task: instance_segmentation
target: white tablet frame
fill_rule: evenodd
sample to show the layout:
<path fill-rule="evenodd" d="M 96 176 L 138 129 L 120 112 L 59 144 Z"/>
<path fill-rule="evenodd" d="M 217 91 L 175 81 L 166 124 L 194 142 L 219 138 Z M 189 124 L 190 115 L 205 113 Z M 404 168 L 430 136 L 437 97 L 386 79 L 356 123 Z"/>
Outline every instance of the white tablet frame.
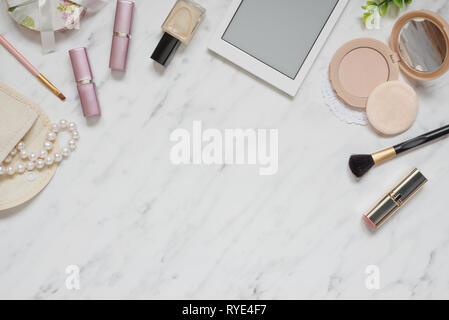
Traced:
<path fill-rule="evenodd" d="M 314 44 L 295 78 L 293 79 L 276 70 L 272 67 L 262 62 L 229 43 L 222 38 L 233 18 L 243 0 L 234 0 L 231 5 L 223 21 L 214 35 L 209 45 L 209 49 L 214 52 L 258 77 L 291 96 L 295 96 L 330 34 L 344 10 L 349 0 L 339 0 L 333 11 Z"/>

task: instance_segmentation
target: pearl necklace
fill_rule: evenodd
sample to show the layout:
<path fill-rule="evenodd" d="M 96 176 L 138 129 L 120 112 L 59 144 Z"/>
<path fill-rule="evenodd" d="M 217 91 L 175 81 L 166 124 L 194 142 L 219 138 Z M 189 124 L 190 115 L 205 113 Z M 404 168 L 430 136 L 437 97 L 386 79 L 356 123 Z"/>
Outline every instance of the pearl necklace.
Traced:
<path fill-rule="evenodd" d="M 22 174 L 26 171 L 31 172 L 35 170 L 42 170 L 45 166 L 50 167 L 54 164 L 58 164 L 69 157 L 72 151 L 76 150 L 76 144 L 80 137 L 75 123 L 64 120 L 60 120 L 59 123 L 52 124 L 51 129 L 46 136 L 46 140 L 43 144 L 43 148 L 38 152 L 28 152 L 25 148 L 25 143 L 22 141 L 11 151 L 4 161 L 0 163 L 0 177 L 5 175 L 12 176 L 16 174 Z M 67 131 L 71 133 L 71 138 L 68 143 L 67 147 L 62 148 L 60 151 L 50 154 L 58 134 L 63 131 Z M 27 163 L 20 162 L 15 166 L 9 165 L 17 154 L 20 158 Z"/>

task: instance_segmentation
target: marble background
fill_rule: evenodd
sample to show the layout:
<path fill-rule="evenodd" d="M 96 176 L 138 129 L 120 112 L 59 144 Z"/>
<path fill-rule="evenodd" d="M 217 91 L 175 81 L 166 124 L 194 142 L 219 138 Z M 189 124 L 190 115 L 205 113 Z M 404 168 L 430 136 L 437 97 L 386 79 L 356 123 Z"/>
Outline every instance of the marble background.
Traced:
<path fill-rule="evenodd" d="M 336 119 L 323 102 L 321 95 L 321 81 L 334 51 L 345 42 L 357 37 L 373 37 L 386 42 L 396 17 L 385 17 L 380 31 L 365 31 L 360 22 L 362 1 L 351 0 L 343 15 L 297 96 L 292 99 L 208 51 L 206 46 L 232 0 L 199 0 L 207 9 L 207 17 L 189 47 L 180 49 L 170 66 L 165 72 L 150 61 L 149 57 L 161 36 L 160 26 L 174 1 L 156 0 L 136 0 L 136 14 L 127 74 L 110 72 L 108 65 L 115 4 L 111 2 L 102 11 L 83 20 L 81 30 L 57 34 L 57 52 L 47 55 L 42 55 L 38 35 L 16 25 L 7 15 L 5 3 L 0 1 L 0 31 L 68 96 L 67 102 L 61 103 L 35 80 L 4 50 L 0 47 L 0 81 L 33 99 L 56 121 L 63 117 L 78 123 L 82 139 L 71 160 L 63 164 L 51 184 L 34 200 L 18 208 L 3 212 L 0 219 L 0 297 L 33 299 L 152 298 L 318 299 L 449 298 L 449 222 L 447 194 L 449 186 L 448 141 L 434 144 L 375 169 L 361 181 L 355 181 L 347 167 L 348 156 L 353 153 L 369 153 L 446 124 L 449 118 L 449 75 L 430 83 L 414 83 L 421 105 L 418 121 L 407 133 L 395 138 L 381 138 L 369 128 L 347 125 Z M 201 120 L 206 128 L 271 128 L 279 130 L 279 171 L 277 175 L 262 177 L 255 166 L 173 166 L 169 160 L 170 147 L 169 134 L 176 128 L 191 128 L 193 120 Z M 377 233 L 369 231 L 360 218 L 382 195 L 415 167 L 421 169 L 430 182 L 393 220 Z M 67 51 L 78 46 L 87 46 L 93 68 L 103 112 L 101 120 L 86 122 L 82 115 Z M 412 9 L 430 8 L 449 20 L 449 2 L 444 0 L 415 0 Z M 67 265 L 80 266 L 80 290 L 68 290 L 65 286 Z M 372 291 L 366 287 L 366 267 L 374 264 L 380 269 L 380 288 Z"/>

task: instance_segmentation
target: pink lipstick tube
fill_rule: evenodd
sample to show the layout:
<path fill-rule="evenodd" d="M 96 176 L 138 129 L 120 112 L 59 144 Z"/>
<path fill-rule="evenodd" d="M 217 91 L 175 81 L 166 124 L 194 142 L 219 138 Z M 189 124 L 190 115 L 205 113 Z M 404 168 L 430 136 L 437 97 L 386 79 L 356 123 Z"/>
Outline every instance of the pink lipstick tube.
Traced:
<path fill-rule="evenodd" d="M 117 3 L 113 36 L 110 59 L 110 68 L 114 70 L 126 71 L 126 67 L 127 61 L 128 51 L 131 35 L 131 31 L 133 19 L 134 2 L 126 0 L 118 0 Z"/>
<path fill-rule="evenodd" d="M 97 96 L 96 87 L 95 83 L 93 82 L 93 78 L 90 64 L 86 49 L 83 47 L 70 50 L 69 53 L 80 99 L 84 116 L 84 117 L 88 117 L 97 116 L 101 115 L 101 111 Z"/>

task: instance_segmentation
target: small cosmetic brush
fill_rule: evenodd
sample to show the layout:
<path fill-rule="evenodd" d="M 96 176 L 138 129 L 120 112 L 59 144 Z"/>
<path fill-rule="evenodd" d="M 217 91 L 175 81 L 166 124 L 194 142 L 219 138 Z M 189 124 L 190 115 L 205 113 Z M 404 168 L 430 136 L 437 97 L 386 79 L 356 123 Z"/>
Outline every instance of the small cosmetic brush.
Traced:
<path fill-rule="evenodd" d="M 59 89 L 58 89 L 42 74 L 15 48 L 0 34 L 0 45 L 4 46 L 22 65 L 30 72 L 36 77 L 55 95 L 61 100 L 64 101 L 66 98 Z"/>
<path fill-rule="evenodd" d="M 359 178 L 366 174 L 372 167 L 386 161 L 396 157 L 397 155 L 416 148 L 422 145 L 440 138 L 449 134 L 449 125 L 443 127 L 427 133 L 392 147 L 383 150 L 372 154 L 360 155 L 352 155 L 349 160 L 349 166 L 354 175 Z"/>

